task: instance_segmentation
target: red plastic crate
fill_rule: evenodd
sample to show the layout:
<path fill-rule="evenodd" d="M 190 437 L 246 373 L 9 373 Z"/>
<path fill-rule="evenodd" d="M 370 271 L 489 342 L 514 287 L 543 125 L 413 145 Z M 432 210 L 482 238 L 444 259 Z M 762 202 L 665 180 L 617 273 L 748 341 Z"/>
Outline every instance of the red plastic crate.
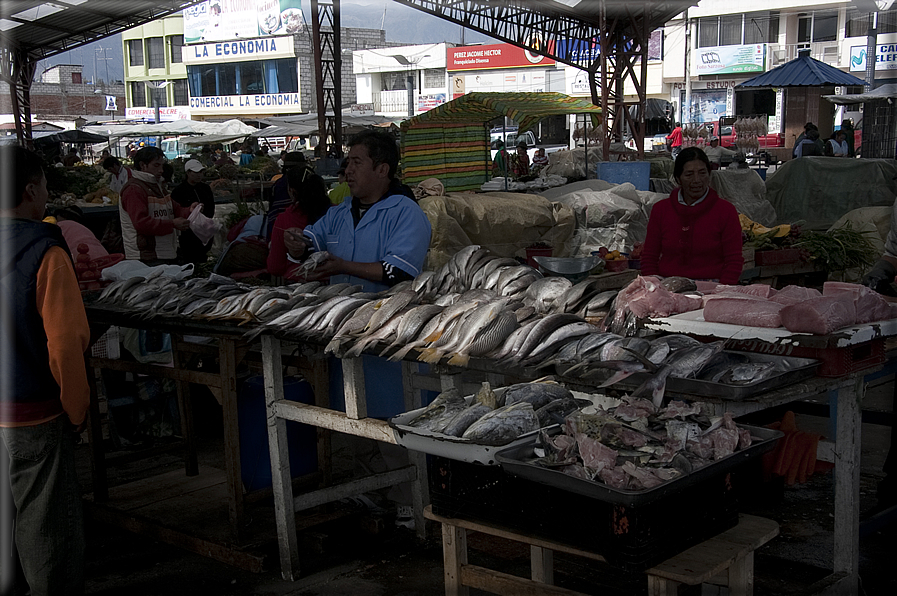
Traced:
<path fill-rule="evenodd" d="M 777 249 L 773 250 L 764 250 L 756 251 L 754 255 L 755 266 L 765 266 L 776 265 L 795 264 L 801 262 L 801 254 L 799 249 Z"/>

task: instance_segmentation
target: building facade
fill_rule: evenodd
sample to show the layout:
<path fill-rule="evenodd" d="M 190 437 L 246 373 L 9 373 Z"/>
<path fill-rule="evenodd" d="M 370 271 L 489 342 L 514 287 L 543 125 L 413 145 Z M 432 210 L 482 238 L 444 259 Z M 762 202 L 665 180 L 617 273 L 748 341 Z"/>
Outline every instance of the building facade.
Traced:
<path fill-rule="evenodd" d="M 159 107 L 161 121 L 168 121 L 191 118 L 186 65 L 183 60 L 184 32 L 184 18 L 179 14 L 150 22 L 128 30 L 122 33 L 126 95 L 126 114 L 129 119 L 154 120 L 156 102 Z"/>

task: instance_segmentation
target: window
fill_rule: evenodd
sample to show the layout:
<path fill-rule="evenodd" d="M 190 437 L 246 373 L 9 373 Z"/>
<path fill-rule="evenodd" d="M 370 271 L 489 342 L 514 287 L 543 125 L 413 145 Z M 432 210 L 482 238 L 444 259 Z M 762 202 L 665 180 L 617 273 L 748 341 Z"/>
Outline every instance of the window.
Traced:
<path fill-rule="evenodd" d="M 217 95 L 217 73 L 215 68 L 212 64 L 207 66 L 202 66 L 201 75 L 201 91 L 199 95 L 204 96 L 212 96 Z"/>
<path fill-rule="evenodd" d="M 209 95 L 233 95 L 237 94 L 237 69 L 236 64 L 225 64 L 217 65 L 218 75 L 218 80 L 217 91 Z"/>
<path fill-rule="evenodd" d="M 81 84 L 82 82 L 82 73 L 78 72 L 73 72 L 72 74 L 71 72 L 72 82 L 74 84 Z"/>
<path fill-rule="evenodd" d="M 143 39 L 137 39 L 135 40 L 128 40 L 129 66 L 141 66 L 144 64 Z"/>
<path fill-rule="evenodd" d="M 276 70 L 276 75 L 277 89 L 273 89 L 269 86 L 267 93 L 294 93 L 298 92 L 298 75 L 296 65 L 296 61 L 292 59 L 278 59 L 280 60 L 268 61 L 273 63 Z"/>
<path fill-rule="evenodd" d="M 838 10 L 828 10 L 826 11 L 816 11 L 813 15 L 813 29 L 812 42 L 836 41 L 838 30 Z"/>
<path fill-rule="evenodd" d="M 381 81 L 381 91 L 387 91 L 402 90 L 406 89 L 406 74 L 403 72 L 385 72 L 380 75 Z"/>
<path fill-rule="evenodd" d="M 719 45 L 719 17 L 706 17 L 699 19 L 698 26 L 698 47 L 713 47 Z"/>
<path fill-rule="evenodd" d="M 870 17 L 868 13 L 863 13 L 853 8 L 848 8 L 847 15 L 846 37 L 865 37 L 871 25 Z M 878 12 L 877 33 L 892 33 L 897 32 L 897 9 L 893 9 L 886 12 Z"/>
<path fill-rule="evenodd" d="M 744 44 L 775 43 L 778 41 L 778 12 L 769 13 L 763 12 L 757 13 L 749 13 L 745 15 L 744 26 Z"/>
<path fill-rule="evenodd" d="M 165 68 L 165 57 L 163 39 L 160 37 L 146 38 L 148 61 L 148 67 L 151 69 Z"/>
<path fill-rule="evenodd" d="M 743 15 L 739 14 L 735 15 L 726 15 L 720 17 L 719 35 L 720 40 L 718 45 L 722 46 L 729 45 L 741 45 L 742 41 L 742 29 Z"/>
<path fill-rule="evenodd" d="M 170 45 L 170 62 L 173 64 L 178 63 L 182 63 L 182 48 L 184 44 L 184 35 L 174 35 L 169 37 Z"/>
<path fill-rule="evenodd" d="M 440 88 L 445 86 L 445 71 L 437 69 L 426 69 L 424 72 L 424 88 Z"/>
<path fill-rule="evenodd" d="M 264 85 L 262 73 L 262 64 L 259 62 L 246 62 L 238 64 L 239 72 L 238 78 L 237 93 L 242 94 L 259 94 L 264 93 Z"/>
<path fill-rule="evenodd" d="M 151 88 L 149 90 L 151 99 L 154 94 L 158 101 L 158 105 L 161 107 L 168 107 L 168 91 L 167 87 L 159 89 Z"/>
<path fill-rule="evenodd" d="M 144 82 L 140 81 L 130 81 L 131 102 L 133 107 L 147 107 L 146 94 L 146 87 Z"/>
<path fill-rule="evenodd" d="M 178 79 L 173 81 L 173 105 L 180 106 L 188 105 L 189 99 L 187 79 Z"/>

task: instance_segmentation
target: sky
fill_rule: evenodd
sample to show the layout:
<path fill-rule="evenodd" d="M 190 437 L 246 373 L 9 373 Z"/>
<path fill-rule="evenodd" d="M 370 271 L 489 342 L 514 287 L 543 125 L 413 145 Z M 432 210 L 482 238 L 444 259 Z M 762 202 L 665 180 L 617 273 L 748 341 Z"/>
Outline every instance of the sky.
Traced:
<path fill-rule="evenodd" d="M 386 30 L 386 40 L 410 44 L 433 43 L 440 41 L 461 43 L 461 27 L 425 13 L 389 0 L 341 0 L 341 23 L 343 27 L 380 28 L 381 22 Z M 40 78 L 40 73 L 51 66 L 61 64 L 83 64 L 82 76 L 85 82 L 93 81 L 95 72 L 98 80 L 124 80 L 123 54 L 121 36 L 118 34 L 40 62 L 36 71 L 36 78 Z M 494 41 L 486 35 L 467 31 L 464 36 L 465 43 Z M 307 23 L 309 16 L 309 1 L 302 2 Z"/>

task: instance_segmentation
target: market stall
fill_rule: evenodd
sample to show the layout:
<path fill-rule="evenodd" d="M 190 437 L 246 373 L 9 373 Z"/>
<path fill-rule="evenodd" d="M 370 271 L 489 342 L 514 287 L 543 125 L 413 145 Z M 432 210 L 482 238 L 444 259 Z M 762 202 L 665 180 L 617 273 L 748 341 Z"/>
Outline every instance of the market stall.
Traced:
<path fill-rule="evenodd" d="M 405 121 L 401 125 L 402 134 L 401 153 L 404 170 L 404 181 L 409 184 L 415 184 L 431 177 L 439 178 L 448 192 L 478 189 L 491 178 L 491 158 L 489 122 L 502 116 L 516 120 L 519 134 L 531 129 L 539 120 L 548 116 L 566 114 L 590 114 L 596 127 L 601 109 L 587 100 L 558 93 L 492 93 L 472 92 Z"/>

